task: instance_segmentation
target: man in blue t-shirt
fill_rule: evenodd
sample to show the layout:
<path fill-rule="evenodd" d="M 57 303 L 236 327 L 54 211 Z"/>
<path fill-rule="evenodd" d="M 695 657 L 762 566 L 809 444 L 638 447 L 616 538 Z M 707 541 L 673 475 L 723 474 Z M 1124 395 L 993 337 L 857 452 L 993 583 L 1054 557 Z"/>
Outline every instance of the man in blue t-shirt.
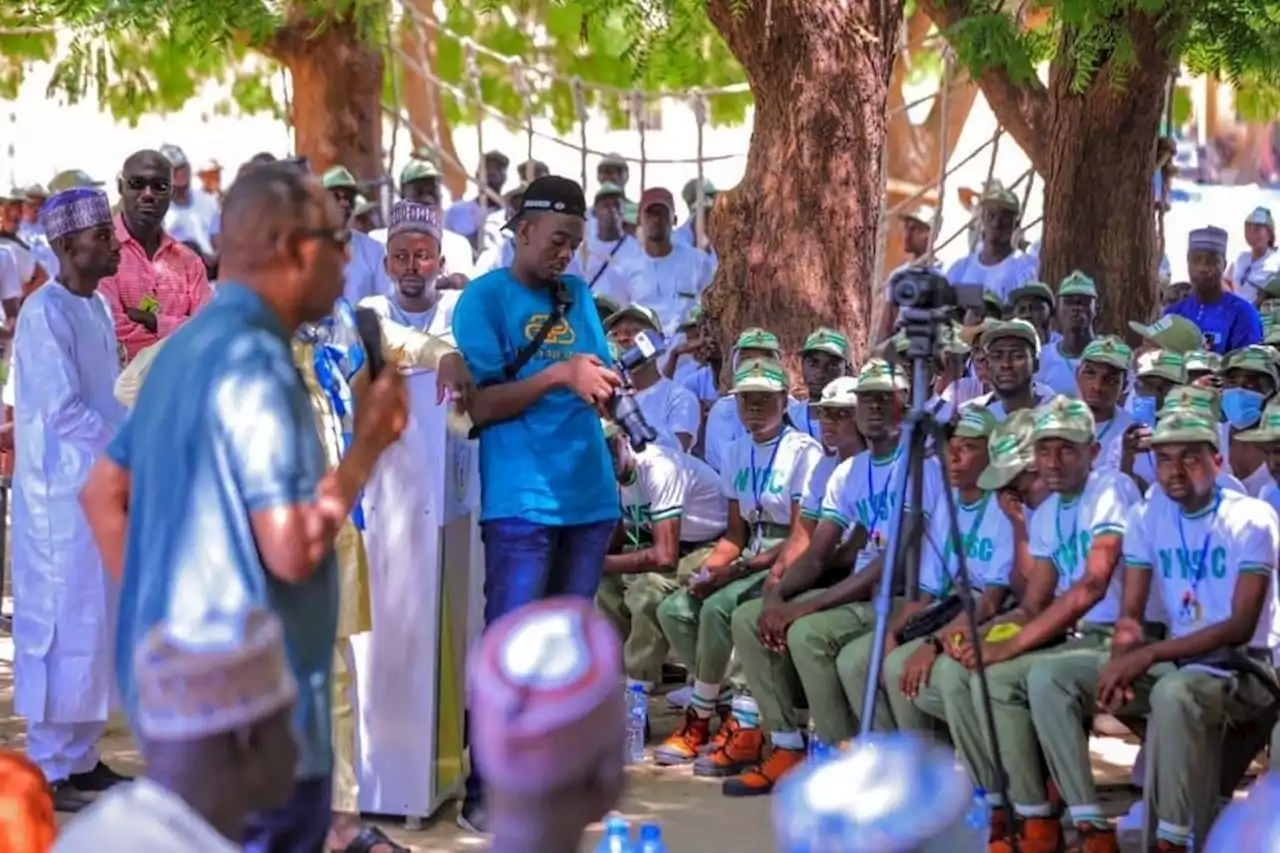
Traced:
<path fill-rule="evenodd" d="M 593 596 L 620 512 L 616 483 L 597 408 L 609 399 L 620 380 L 610 368 L 607 340 L 586 281 L 564 273 L 583 238 L 586 207 L 581 187 L 564 177 L 548 176 L 531 182 L 508 228 L 515 233 L 512 266 L 494 270 L 468 284 L 455 308 L 453 322 L 457 344 L 479 387 L 470 412 L 480 430 L 481 524 L 485 553 L 485 619 L 487 624 L 527 603 L 555 595 Z M 460 825 L 469 830 L 484 831 L 480 781 L 473 759 Z M 533 347 L 522 365 L 520 352 Z"/>
<path fill-rule="evenodd" d="M 1175 303 L 1164 313 L 1180 315 L 1195 323 L 1204 334 L 1203 350 L 1223 354 L 1251 344 L 1263 343 L 1261 320 L 1256 308 L 1245 299 L 1224 289 L 1224 280 L 1228 235 L 1225 230 L 1210 226 L 1191 231 L 1188 243 L 1188 272 L 1193 290 L 1192 295 Z"/>
<path fill-rule="evenodd" d="M 306 388 L 294 364 L 290 343 L 298 325 L 327 317 L 341 291 L 348 233 L 338 210 L 317 181 L 288 163 L 255 168 L 237 180 L 226 196 L 222 256 L 226 277 L 214 300 L 169 338 L 149 371 L 130 416 L 92 472 L 81 498 L 108 570 L 122 579 L 115 661 L 120 694 L 130 720 L 135 718 L 138 699 L 133 665 L 136 648 L 156 623 L 201 624 L 233 618 L 255 606 L 269 606 L 282 621 L 288 663 L 299 689 L 292 717 L 300 755 L 292 799 L 278 808 L 254 814 L 246 831 L 246 851 L 323 850 L 330 827 L 331 671 L 338 616 L 338 582 L 333 553 L 334 540 L 383 450 L 397 439 L 408 417 L 405 393 L 397 371 L 384 371 L 362 395 L 349 449 L 337 467 L 328 472 Z"/>

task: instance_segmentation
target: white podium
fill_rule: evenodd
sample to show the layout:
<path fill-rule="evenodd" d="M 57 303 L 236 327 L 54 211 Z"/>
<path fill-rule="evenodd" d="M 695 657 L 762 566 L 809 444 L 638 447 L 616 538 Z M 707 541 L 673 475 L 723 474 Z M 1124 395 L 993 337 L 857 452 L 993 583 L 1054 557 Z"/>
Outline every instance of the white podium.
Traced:
<path fill-rule="evenodd" d="M 403 438 L 384 455 L 365 493 L 366 544 L 369 560 L 373 631 L 352 638 L 357 696 L 359 804 L 363 813 L 405 816 L 411 824 L 429 816 L 460 791 L 463 781 L 463 727 L 465 704 L 465 654 L 483 627 L 483 558 L 478 525 L 478 444 L 447 432 L 447 407 L 436 405 L 436 373 L 419 372 L 407 377 L 412 415 Z"/>

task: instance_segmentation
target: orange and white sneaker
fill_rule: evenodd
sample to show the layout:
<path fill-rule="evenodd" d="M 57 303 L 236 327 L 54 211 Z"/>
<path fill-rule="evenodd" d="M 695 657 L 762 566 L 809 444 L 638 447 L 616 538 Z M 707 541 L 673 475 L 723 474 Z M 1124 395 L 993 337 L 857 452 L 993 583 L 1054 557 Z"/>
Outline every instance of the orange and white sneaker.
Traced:
<path fill-rule="evenodd" d="M 1055 817 L 1032 817 L 1022 819 L 1020 832 L 1017 837 L 1017 850 L 1021 853 L 1058 853 L 1062 846 L 1063 836 L 1061 825 Z M 989 846 L 989 853 L 1012 853 L 1013 847 L 1006 838 L 992 836 Z"/>
<path fill-rule="evenodd" d="M 804 763 L 806 756 L 805 750 L 780 749 L 775 747 L 766 760 L 740 774 L 725 780 L 722 786 L 722 793 L 729 797 L 744 797 L 770 794 L 778 781 L 793 769 Z"/>
<path fill-rule="evenodd" d="M 722 749 L 729 736 L 741 726 L 728 707 L 720 707 L 717 712 L 720 719 L 720 725 L 713 738 L 702 750 L 703 755 Z"/>
<path fill-rule="evenodd" d="M 758 727 L 748 728 L 735 724 L 734 728 L 728 733 L 721 746 L 696 759 L 694 763 L 694 776 L 717 778 L 733 776 L 759 764 L 763 758 L 764 742 L 764 734 Z"/>
<path fill-rule="evenodd" d="M 670 766 L 686 764 L 697 758 L 701 749 L 711 741 L 710 719 L 699 717 L 691 707 L 685 713 L 681 726 L 675 731 L 659 746 L 654 751 L 654 763 L 660 766 Z"/>

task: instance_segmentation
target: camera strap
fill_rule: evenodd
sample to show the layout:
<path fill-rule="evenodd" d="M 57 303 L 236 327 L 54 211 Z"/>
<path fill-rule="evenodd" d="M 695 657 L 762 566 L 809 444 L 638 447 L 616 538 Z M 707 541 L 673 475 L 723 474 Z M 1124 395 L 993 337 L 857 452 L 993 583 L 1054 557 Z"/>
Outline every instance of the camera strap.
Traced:
<path fill-rule="evenodd" d="M 561 322 L 571 304 L 562 282 L 557 281 L 551 292 L 553 307 L 551 312 L 539 328 L 533 339 L 518 352 L 514 361 L 503 367 L 504 381 L 512 381 L 519 372 L 533 357 L 543 344 L 554 326 Z"/>

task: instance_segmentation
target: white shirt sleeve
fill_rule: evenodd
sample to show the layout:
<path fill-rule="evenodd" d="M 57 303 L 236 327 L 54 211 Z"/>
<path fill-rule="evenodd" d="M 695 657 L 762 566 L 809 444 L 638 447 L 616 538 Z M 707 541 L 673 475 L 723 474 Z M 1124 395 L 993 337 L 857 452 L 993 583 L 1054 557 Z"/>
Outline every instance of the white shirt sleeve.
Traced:
<path fill-rule="evenodd" d="M 722 494 L 730 501 L 738 501 L 740 497 L 736 487 L 735 479 L 737 471 L 736 456 L 734 443 L 730 443 L 725 450 L 724 458 L 720 460 L 722 464 L 719 471 Z"/>
<path fill-rule="evenodd" d="M 701 419 L 701 408 L 697 397 L 688 389 L 673 382 L 668 402 L 667 425 L 671 431 L 677 434 L 686 434 L 696 441 Z"/>
<path fill-rule="evenodd" d="M 1059 496 L 1054 495 L 1037 509 L 1030 522 L 1028 531 L 1029 543 L 1029 550 L 1032 557 L 1043 559 L 1054 559 L 1059 546 L 1054 528 L 1054 520 L 1050 508 L 1057 512 L 1059 505 Z"/>
<path fill-rule="evenodd" d="M 1139 500 L 1136 487 L 1129 478 L 1114 471 L 1106 471 L 1095 474 L 1103 479 L 1098 488 L 1089 489 L 1088 505 L 1081 507 L 1080 512 L 1087 515 L 1080 527 L 1087 530 L 1091 541 L 1102 535 L 1109 534 L 1124 535 L 1131 508 Z"/>
<path fill-rule="evenodd" d="M 637 462 L 641 472 L 640 481 L 644 497 L 650 508 L 650 521 L 655 522 L 680 518 L 686 496 L 686 479 L 676 457 L 672 454 L 659 451 L 643 455 Z"/>
<path fill-rule="evenodd" d="M 1128 522 L 1123 543 L 1123 559 L 1125 565 L 1150 570 L 1156 568 L 1157 556 L 1148 533 L 1149 520 L 1152 516 L 1154 504 L 1146 503 L 1133 506 Z"/>
<path fill-rule="evenodd" d="M 789 484 L 790 499 L 793 504 L 802 500 L 814 470 L 822 459 L 822 451 L 817 442 L 810 439 L 801 441 L 796 451 Z"/>
<path fill-rule="evenodd" d="M 1261 574 L 1271 578 L 1277 565 L 1277 550 L 1280 538 L 1280 524 L 1274 511 L 1267 505 L 1268 512 L 1262 512 L 1262 507 L 1240 519 L 1240 527 L 1234 547 L 1230 549 L 1230 561 L 1229 570 L 1239 574 Z"/>

